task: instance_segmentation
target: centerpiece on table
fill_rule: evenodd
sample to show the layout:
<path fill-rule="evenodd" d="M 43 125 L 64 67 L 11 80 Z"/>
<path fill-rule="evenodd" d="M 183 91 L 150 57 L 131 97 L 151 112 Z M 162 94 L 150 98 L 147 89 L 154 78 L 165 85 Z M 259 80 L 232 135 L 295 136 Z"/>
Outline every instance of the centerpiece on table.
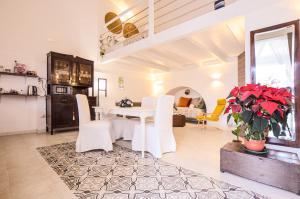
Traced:
<path fill-rule="evenodd" d="M 122 99 L 119 103 L 118 101 L 117 106 L 124 108 L 128 107 L 132 107 L 133 105 L 133 104 L 132 100 L 128 99 L 129 98 L 126 98 Z"/>
<path fill-rule="evenodd" d="M 270 131 L 272 131 L 275 137 L 283 136 L 284 134 L 281 127 L 285 127 L 289 130 L 287 122 L 288 115 L 291 111 L 292 107 L 292 101 L 293 97 L 287 88 L 276 88 L 255 84 L 249 84 L 245 86 L 237 87 L 233 88 L 227 98 L 228 105 L 225 110 L 225 114 L 228 114 L 227 123 L 233 117 L 237 127 L 232 131 L 234 135 L 244 137 L 244 146 L 248 149 L 254 151 L 264 151 L 266 139 Z"/>

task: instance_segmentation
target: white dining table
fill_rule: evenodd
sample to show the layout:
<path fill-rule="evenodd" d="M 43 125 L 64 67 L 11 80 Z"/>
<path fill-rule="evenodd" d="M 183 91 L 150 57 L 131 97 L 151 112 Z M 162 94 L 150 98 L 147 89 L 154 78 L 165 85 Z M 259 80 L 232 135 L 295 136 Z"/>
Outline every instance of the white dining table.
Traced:
<path fill-rule="evenodd" d="M 139 117 L 140 119 L 141 130 L 142 144 L 142 156 L 144 159 L 145 144 L 146 124 L 146 118 L 151 117 L 153 117 L 155 114 L 155 109 L 144 108 L 138 107 L 127 107 L 123 108 L 119 107 L 115 107 L 111 108 L 104 112 L 116 115 L 130 116 Z M 101 119 L 104 111 L 104 108 L 102 107 L 93 107 L 95 111 L 96 115 L 100 115 L 100 118 L 98 119 Z"/>

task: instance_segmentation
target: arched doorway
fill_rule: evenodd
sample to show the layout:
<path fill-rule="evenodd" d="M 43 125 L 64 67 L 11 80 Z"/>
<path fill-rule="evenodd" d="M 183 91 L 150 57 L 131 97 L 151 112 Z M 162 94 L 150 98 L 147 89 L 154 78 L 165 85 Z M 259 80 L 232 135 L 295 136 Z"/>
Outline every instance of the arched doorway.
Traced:
<path fill-rule="evenodd" d="M 178 114 L 185 115 L 186 117 L 186 121 L 194 123 L 197 122 L 196 117 L 196 116 L 206 112 L 206 105 L 204 100 L 200 93 L 193 89 L 189 87 L 183 86 L 178 87 L 174 88 L 167 92 L 168 95 L 172 95 L 175 96 L 175 109 L 174 114 Z M 188 106 L 178 106 L 180 101 L 183 98 L 190 98 L 190 102 L 186 105 Z"/>

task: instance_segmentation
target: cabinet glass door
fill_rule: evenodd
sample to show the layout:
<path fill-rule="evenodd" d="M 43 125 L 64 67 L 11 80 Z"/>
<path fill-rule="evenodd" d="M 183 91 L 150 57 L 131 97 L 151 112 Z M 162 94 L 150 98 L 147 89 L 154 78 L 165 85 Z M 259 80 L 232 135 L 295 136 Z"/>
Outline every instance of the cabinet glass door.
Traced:
<path fill-rule="evenodd" d="M 54 69 L 52 78 L 55 83 L 69 83 L 70 79 L 70 75 L 71 63 L 70 61 L 57 59 L 55 60 L 54 61 Z"/>
<path fill-rule="evenodd" d="M 73 63 L 73 66 L 71 72 L 70 84 L 73 86 L 76 86 L 77 84 L 78 75 L 77 70 L 77 64 L 75 63 Z"/>
<path fill-rule="evenodd" d="M 91 65 L 83 64 L 79 64 L 79 83 L 83 85 L 91 85 L 92 83 L 92 67 Z"/>

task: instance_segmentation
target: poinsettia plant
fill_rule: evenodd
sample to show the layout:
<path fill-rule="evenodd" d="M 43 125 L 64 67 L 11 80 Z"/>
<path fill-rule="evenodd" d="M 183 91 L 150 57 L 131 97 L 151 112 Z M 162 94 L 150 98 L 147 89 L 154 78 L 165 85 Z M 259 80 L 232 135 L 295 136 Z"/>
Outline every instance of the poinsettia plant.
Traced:
<path fill-rule="evenodd" d="M 289 90 L 285 88 L 275 88 L 261 85 L 257 84 L 249 84 L 245 86 L 237 87 L 233 88 L 227 98 L 228 104 L 225 110 L 225 114 L 228 114 L 227 121 L 228 123 L 231 117 L 233 117 L 238 127 L 233 131 L 239 134 L 242 129 L 246 139 L 259 140 L 264 140 L 266 137 L 268 132 L 272 130 L 275 137 L 283 136 L 282 126 L 287 126 L 287 119 L 288 115 L 291 111 L 292 107 L 292 102 L 293 96 Z"/>

